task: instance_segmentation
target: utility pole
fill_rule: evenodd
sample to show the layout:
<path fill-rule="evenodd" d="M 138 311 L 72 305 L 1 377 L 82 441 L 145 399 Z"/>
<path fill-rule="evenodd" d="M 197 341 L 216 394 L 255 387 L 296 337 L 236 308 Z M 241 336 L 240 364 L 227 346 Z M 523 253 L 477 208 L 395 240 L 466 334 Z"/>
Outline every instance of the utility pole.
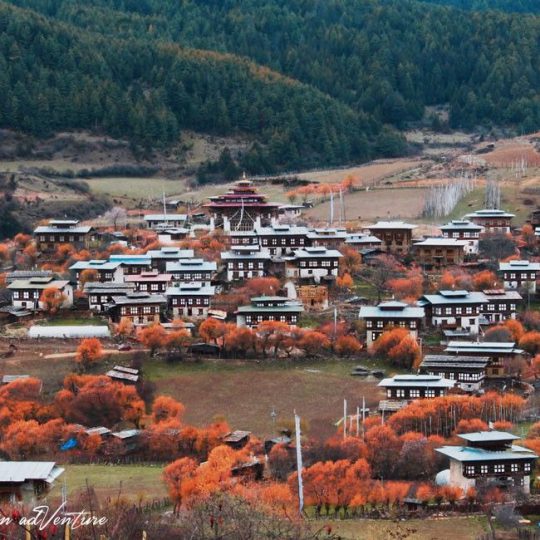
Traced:
<path fill-rule="evenodd" d="M 344 399 L 344 407 L 343 426 L 343 438 L 346 439 L 347 433 L 347 401 L 348 400 Z"/>
<path fill-rule="evenodd" d="M 303 487 L 302 472 L 303 466 L 302 461 L 301 440 L 301 436 L 300 417 L 296 413 L 294 414 L 295 420 L 296 451 L 297 463 L 298 489 L 299 503 L 299 513 L 302 514 L 303 513 L 304 501 Z"/>

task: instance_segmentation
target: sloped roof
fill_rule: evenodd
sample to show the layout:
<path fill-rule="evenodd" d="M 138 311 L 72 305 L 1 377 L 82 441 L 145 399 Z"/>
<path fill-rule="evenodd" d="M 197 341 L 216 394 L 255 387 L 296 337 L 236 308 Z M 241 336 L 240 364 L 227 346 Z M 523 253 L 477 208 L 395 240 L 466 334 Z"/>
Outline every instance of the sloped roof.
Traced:
<path fill-rule="evenodd" d="M 21 461 L 0 461 L 0 481 L 5 483 L 9 482 L 20 483 L 27 481 L 38 480 L 51 483 L 63 473 L 64 469 L 57 466 L 55 462 Z"/>

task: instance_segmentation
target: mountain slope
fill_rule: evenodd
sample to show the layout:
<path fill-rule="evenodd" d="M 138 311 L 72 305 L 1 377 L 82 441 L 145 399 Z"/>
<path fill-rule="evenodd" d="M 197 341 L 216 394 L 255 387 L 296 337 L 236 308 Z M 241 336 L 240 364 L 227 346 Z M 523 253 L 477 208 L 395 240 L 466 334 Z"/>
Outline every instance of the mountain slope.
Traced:
<path fill-rule="evenodd" d="M 326 93 L 357 111 L 369 114 L 377 121 L 401 127 L 408 121 L 421 119 L 426 105 L 450 103 L 450 126 L 468 128 L 480 125 L 510 125 L 522 132 L 540 129 L 540 100 L 537 90 L 540 84 L 540 16 L 494 12 L 470 12 L 409 0 L 185 0 L 180 3 L 175 0 L 60 0 L 11 0 L 16 3 L 34 8 L 49 16 L 106 36 L 115 35 L 153 41 L 173 41 L 184 46 L 227 52 L 247 57 Z M 492 0 L 491 4 L 503 5 L 504 0 Z M 526 0 L 517 0 L 519 5 L 530 6 Z"/>
<path fill-rule="evenodd" d="M 0 88 L 3 98 L 0 102 L 0 124 L 42 136 L 60 130 L 86 128 L 102 131 L 117 137 L 127 137 L 145 146 L 164 145 L 176 140 L 182 128 L 220 134 L 238 131 L 249 134 L 267 144 L 264 148 L 256 146 L 247 158 L 253 169 L 262 168 L 312 166 L 321 163 L 341 163 L 351 160 L 363 160 L 373 155 L 380 131 L 378 123 L 310 87 L 232 55 L 184 48 L 174 44 L 150 43 L 137 40 L 111 39 L 44 18 L 32 12 L 0 3 Z"/>
<path fill-rule="evenodd" d="M 422 0 L 423 2 L 452 6 L 460 9 L 469 10 L 496 10 L 508 12 L 523 13 L 540 13 L 540 3 L 536 0 Z"/>

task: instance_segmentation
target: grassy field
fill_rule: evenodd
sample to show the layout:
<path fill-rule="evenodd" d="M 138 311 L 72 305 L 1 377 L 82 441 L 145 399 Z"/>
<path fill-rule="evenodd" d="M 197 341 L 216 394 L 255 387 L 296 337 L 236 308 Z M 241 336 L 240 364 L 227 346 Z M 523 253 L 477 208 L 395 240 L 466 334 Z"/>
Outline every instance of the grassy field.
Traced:
<path fill-rule="evenodd" d="M 102 178 L 95 178 L 85 179 L 93 192 L 107 194 L 113 197 L 123 197 L 135 199 L 160 198 L 163 190 L 167 197 L 179 195 L 185 193 L 185 183 L 181 180 L 172 180 L 165 178 L 125 177 L 104 177 Z"/>
<path fill-rule="evenodd" d="M 345 208 L 346 220 L 358 220 L 366 222 L 375 220 L 396 219 L 413 219 L 419 216 L 423 207 L 426 189 L 420 188 L 392 188 L 388 189 L 377 189 L 369 191 L 356 191 L 345 196 Z M 316 220 L 328 220 L 330 202 L 324 202 L 307 211 L 305 215 Z M 338 207 L 335 203 L 335 215 L 338 215 Z"/>
<path fill-rule="evenodd" d="M 339 535 L 344 540 L 382 540 L 393 538 L 407 540 L 473 540 L 488 530 L 485 518 L 481 517 L 453 517 L 445 519 L 430 519 L 420 520 L 416 519 L 399 522 L 393 522 L 381 520 L 357 520 L 326 522 L 332 526 L 332 532 Z"/>
<path fill-rule="evenodd" d="M 351 410 L 361 404 L 364 395 L 368 406 L 374 408 L 383 395 L 376 385 L 378 381 L 373 378 L 361 379 L 350 376 L 350 371 L 359 361 L 286 361 L 282 360 L 253 362 L 229 361 L 204 361 L 193 363 L 170 365 L 161 360 L 146 361 L 144 368 L 145 373 L 156 385 L 158 394 L 170 395 L 182 401 L 186 407 L 185 421 L 197 425 L 205 425 L 214 417 L 225 416 L 232 428 L 249 430 L 260 436 L 272 435 L 281 422 L 290 422 L 295 409 L 309 425 L 309 434 L 316 437 L 332 435 L 335 431 L 335 423 L 342 415 L 343 399 L 347 399 Z M 272 420 L 271 413 L 274 408 L 277 414 L 276 425 Z M 382 367 L 375 361 L 363 362 L 378 367 Z"/>
<path fill-rule="evenodd" d="M 63 465 L 65 472 L 61 479 L 57 481 L 49 497 L 54 498 L 61 495 L 61 491 L 65 480 L 69 497 L 75 497 L 80 493 L 85 491 L 87 484 L 94 488 L 99 498 L 103 500 L 108 497 L 114 498 L 120 495 L 133 501 L 150 502 L 154 499 L 161 499 L 167 496 L 167 492 L 161 478 L 162 467 L 146 465 L 92 465 Z"/>

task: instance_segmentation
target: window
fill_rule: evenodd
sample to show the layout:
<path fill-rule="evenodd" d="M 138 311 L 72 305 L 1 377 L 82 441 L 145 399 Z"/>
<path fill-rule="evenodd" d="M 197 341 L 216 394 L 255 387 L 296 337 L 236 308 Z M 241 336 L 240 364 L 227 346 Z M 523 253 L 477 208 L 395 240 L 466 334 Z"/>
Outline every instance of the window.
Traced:
<path fill-rule="evenodd" d="M 433 389 L 426 389 L 425 392 L 425 397 L 430 398 L 431 398 L 435 397 L 435 390 Z"/>
<path fill-rule="evenodd" d="M 511 472 L 518 472 L 519 468 L 517 463 L 512 463 L 511 466 Z"/>
<path fill-rule="evenodd" d="M 18 299 L 19 297 L 19 293 L 18 291 L 14 291 L 13 294 L 13 299 Z"/>
<path fill-rule="evenodd" d="M 493 304 L 488 304 L 487 308 L 489 312 L 490 311 L 495 311 L 495 305 Z"/>
<path fill-rule="evenodd" d="M 368 321 L 370 320 L 366 321 L 366 327 L 368 328 L 372 328 L 372 321 Z"/>
<path fill-rule="evenodd" d="M 379 320 L 378 322 L 377 320 L 377 328 L 383 328 L 384 326 L 384 322 Z"/>
<path fill-rule="evenodd" d="M 483 474 L 487 474 L 489 469 L 487 464 L 484 464 L 480 466 L 480 473 Z"/>
<path fill-rule="evenodd" d="M 497 473 L 504 473 L 505 471 L 505 464 L 495 464 L 494 467 L 494 472 Z"/>
<path fill-rule="evenodd" d="M 466 307 L 466 314 L 472 314 L 472 307 Z"/>
<path fill-rule="evenodd" d="M 29 291 L 24 291 L 23 294 L 23 298 L 25 299 L 29 299 Z"/>
<path fill-rule="evenodd" d="M 403 389 L 396 389 L 396 397 L 405 397 L 405 390 Z"/>
<path fill-rule="evenodd" d="M 465 468 L 465 474 L 468 475 L 474 475 L 475 471 L 475 466 L 473 465 L 467 465 Z"/>
<path fill-rule="evenodd" d="M 456 307 L 455 312 L 457 315 L 461 315 L 462 313 L 462 307 Z"/>
<path fill-rule="evenodd" d="M 410 321 L 410 328 L 412 329 L 416 329 L 417 325 L 416 321 Z"/>
<path fill-rule="evenodd" d="M 413 398 L 419 398 L 420 396 L 420 390 L 418 389 L 411 389 L 409 393 L 410 397 Z"/>
<path fill-rule="evenodd" d="M 516 311 L 516 304 L 510 304 L 510 307 L 511 311 Z"/>
<path fill-rule="evenodd" d="M 526 473 L 530 472 L 531 468 L 531 467 L 530 463 L 525 463 L 523 469 L 525 473 L 526 471 Z"/>
<path fill-rule="evenodd" d="M 143 309 L 143 313 L 146 314 L 151 314 L 152 312 L 152 306 L 144 306 Z"/>
<path fill-rule="evenodd" d="M 452 312 L 452 308 L 450 307 L 446 307 L 445 309 L 445 313 L 446 315 L 450 315 Z"/>

